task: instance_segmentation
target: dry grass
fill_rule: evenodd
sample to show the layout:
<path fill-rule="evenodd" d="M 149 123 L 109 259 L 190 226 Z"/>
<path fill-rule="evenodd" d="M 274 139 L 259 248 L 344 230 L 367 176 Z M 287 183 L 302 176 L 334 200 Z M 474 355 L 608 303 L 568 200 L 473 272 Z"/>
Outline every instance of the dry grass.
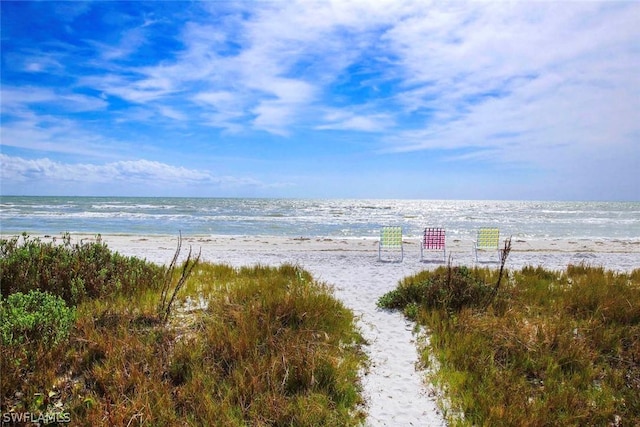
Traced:
<path fill-rule="evenodd" d="M 78 261 L 78 253 L 99 252 L 104 264 L 94 264 L 94 269 L 102 269 L 123 257 L 108 253 L 105 246 L 91 247 L 64 245 L 70 253 L 29 240 L 24 245 L 14 243 L 1 257 L 3 285 L 11 278 L 10 289 L 24 289 L 16 263 L 30 263 L 31 273 L 52 278 L 50 292 L 69 296 L 69 304 L 75 306 L 76 322 L 66 342 L 53 347 L 35 345 L 25 348 L 3 343 L 0 348 L 2 374 L 0 385 L 1 412 L 68 413 L 73 425 L 332 425 L 358 425 L 364 417 L 357 373 L 364 362 L 360 336 L 355 328 L 353 314 L 333 297 L 330 289 L 296 266 L 235 268 L 202 263 L 195 267 L 173 302 L 158 310 L 165 289 L 171 289 L 161 282 L 164 271 L 130 259 L 125 262 L 151 274 L 124 288 L 122 277 L 132 276 L 125 266 L 102 271 L 107 283 L 120 283 L 119 288 L 94 282 L 99 296 L 67 293 L 64 288 L 79 277 L 67 274 L 57 279 L 52 272 L 61 270 L 54 258 L 36 264 L 24 252 L 55 253 L 66 266 Z M 176 271 L 172 276 L 173 283 L 180 283 L 181 271 Z M 80 261 L 77 272 L 91 268 Z"/>
<path fill-rule="evenodd" d="M 504 282 L 492 305 L 488 307 L 470 300 L 452 309 L 425 300 L 423 295 L 413 310 L 413 317 L 429 329 L 430 345 L 422 351 L 425 365 L 437 360 L 438 370 L 432 378 L 445 392 L 445 406 L 452 425 L 502 425 L 525 426 L 560 425 L 640 425 L 640 269 L 628 274 L 620 274 L 578 264 L 559 272 L 530 267 L 509 274 L 508 282 Z M 431 287 L 448 274 L 446 267 L 432 272 L 424 272 L 404 280 L 395 291 L 397 301 L 421 288 L 433 294 Z M 498 271 L 485 269 L 475 269 L 468 272 L 468 287 L 472 289 L 495 282 Z"/>

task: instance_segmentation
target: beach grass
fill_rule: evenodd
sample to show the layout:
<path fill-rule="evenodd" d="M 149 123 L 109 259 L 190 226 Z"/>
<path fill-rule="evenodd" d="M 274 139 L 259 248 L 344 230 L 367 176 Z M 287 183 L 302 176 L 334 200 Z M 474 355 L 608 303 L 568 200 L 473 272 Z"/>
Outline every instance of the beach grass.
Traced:
<path fill-rule="evenodd" d="M 0 326 L 9 331 L 1 343 L 0 409 L 3 414 L 47 414 L 71 421 L 73 425 L 288 425 L 313 426 L 360 425 L 365 415 L 358 374 L 366 362 L 353 313 L 334 297 L 330 287 L 313 279 L 310 274 L 297 266 L 235 268 L 192 261 L 190 274 L 180 283 L 187 266 L 171 269 L 113 253 L 102 242 L 72 244 L 68 238 L 50 244 L 26 236 L 1 241 L 2 302 L 0 306 Z M 21 311 L 7 302 L 14 294 L 26 300 L 36 289 L 51 296 L 46 305 Z M 36 314 L 51 324 L 46 328 L 27 322 Z M 60 311 L 72 320 L 63 325 L 53 321 Z M 176 299 L 163 298 L 177 289 Z M 56 337 L 55 342 L 41 337 Z"/>
<path fill-rule="evenodd" d="M 514 272 L 507 272 L 498 293 L 491 295 L 500 274 L 497 269 L 443 266 L 433 271 L 425 271 L 403 279 L 394 290 L 380 298 L 378 303 L 381 307 L 402 310 L 426 329 L 428 337 L 421 350 L 422 363 L 429 369 L 429 377 L 443 392 L 441 404 L 451 425 L 502 425 L 525 426 L 558 425 L 640 425 L 640 268 L 628 273 L 618 273 L 587 265 L 569 265 L 565 271 L 551 271 L 538 267 L 526 267 Z"/>

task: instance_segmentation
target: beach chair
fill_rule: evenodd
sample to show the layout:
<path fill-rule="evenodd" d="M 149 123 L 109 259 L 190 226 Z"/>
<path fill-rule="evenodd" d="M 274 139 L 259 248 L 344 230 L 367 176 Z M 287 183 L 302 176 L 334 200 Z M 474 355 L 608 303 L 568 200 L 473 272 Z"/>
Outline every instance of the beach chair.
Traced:
<path fill-rule="evenodd" d="M 401 258 L 400 261 L 402 261 L 404 256 L 402 238 L 402 228 L 398 226 L 386 226 L 381 228 L 380 232 L 379 249 L 379 260 L 382 261 L 382 249 L 400 249 Z"/>
<path fill-rule="evenodd" d="M 496 251 L 498 261 L 500 260 L 499 237 L 499 228 L 480 228 L 477 232 L 476 240 L 473 243 L 473 249 L 475 254 L 476 262 L 478 262 L 478 251 L 482 250 L 487 251 Z"/>
<path fill-rule="evenodd" d="M 443 261 L 446 261 L 445 238 L 445 232 L 444 228 L 425 228 L 423 233 L 423 237 L 420 246 L 420 260 L 424 262 L 424 251 L 441 251 L 443 256 Z"/>

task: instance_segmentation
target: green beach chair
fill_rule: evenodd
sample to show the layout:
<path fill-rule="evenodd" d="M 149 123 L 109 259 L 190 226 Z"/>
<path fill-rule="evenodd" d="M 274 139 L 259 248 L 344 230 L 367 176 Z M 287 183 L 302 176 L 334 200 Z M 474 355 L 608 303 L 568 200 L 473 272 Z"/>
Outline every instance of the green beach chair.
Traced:
<path fill-rule="evenodd" d="M 478 251 L 482 250 L 487 251 L 496 251 L 499 262 L 500 258 L 499 239 L 499 228 L 480 228 L 477 232 L 476 240 L 473 243 L 473 249 L 475 254 L 476 262 L 478 262 Z"/>
<path fill-rule="evenodd" d="M 379 260 L 382 261 L 382 249 L 400 249 L 401 256 L 400 261 L 402 261 L 404 254 L 403 250 L 402 233 L 402 228 L 398 226 L 386 226 L 381 228 L 380 232 L 379 249 Z"/>

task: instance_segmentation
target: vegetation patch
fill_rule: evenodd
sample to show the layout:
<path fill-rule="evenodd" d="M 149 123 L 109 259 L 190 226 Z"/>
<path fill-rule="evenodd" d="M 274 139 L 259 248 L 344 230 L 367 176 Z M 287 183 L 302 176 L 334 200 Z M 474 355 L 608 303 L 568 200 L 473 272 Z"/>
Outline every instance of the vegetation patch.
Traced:
<path fill-rule="evenodd" d="M 12 294 L 5 300 L 0 300 L 0 333 L 3 345 L 10 346 L 28 346 L 34 343 L 41 343 L 45 345 L 57 345 L 67 337 L 74 320 L 74 310 L 67 307 L 64 300 L 48 293 L 35 290 L 25 295 L 19 292 Z"/>
<path fill-rule="evenodd" d="M 126 257 L 110 251 L 98 235 L 95 242 L 73 242 L 69 233 L 51 242 L 43 242 L 39 239 L 24 235 L 8 239 L 0 239 L 1 293 L 3 299 L 16 292 L 28 293 L 33 290 L 39 290 L 61 297 L 69 305 L 75 305 L 85 300 L 101 298 L 110 298 L 116 295 L 128 295 L 137 293 L 141 289 L 156 289 L 162 285 L 163 269 L 159 266 L 134 257 Z"/>
<path fill-rule="evenodd" d="M 396 289 L 381 297 L 378 303 L 381 307 L 402 310 L 428 330 L 429 342 L 421 352 L 424 365 L 438 364 L 429 377 L 444 391 L 443 406 L 452 425 L 640 425 L 640 270 L 623 274 L 583 265 L 571 265 L 564 271 L 549 271 L 539 267 L 527 267 L 511 273 L 505 271 L 501 286 L 497 287 L 500 271 L 485 268 L 441 267 L 433 271 L 424 271 L 402 280 Z"/>
<path fill-rule="evenodd" d="M 45 243 L 27 237 L 1 241 L 0 278 L 2 282 L 1 347 L 0 408 L 2 414 L 43 414 L 80 425 L 359 425 L 364 417 L 358 373 L 365 360 L 353 314 L 332 296 L 331 289 L 296 266 L 234 268 L 204 263 L 189 256 L 180 268 L 174 261 L 166 268 L 110 252 L 101 242 L 74 244 L 67 238 L 57 243 Z M 42 334 L 26 320 L 30 316 L 52 324 Z M 31 298 L 41 302 L 34 305 L 25 303 Z"/>

